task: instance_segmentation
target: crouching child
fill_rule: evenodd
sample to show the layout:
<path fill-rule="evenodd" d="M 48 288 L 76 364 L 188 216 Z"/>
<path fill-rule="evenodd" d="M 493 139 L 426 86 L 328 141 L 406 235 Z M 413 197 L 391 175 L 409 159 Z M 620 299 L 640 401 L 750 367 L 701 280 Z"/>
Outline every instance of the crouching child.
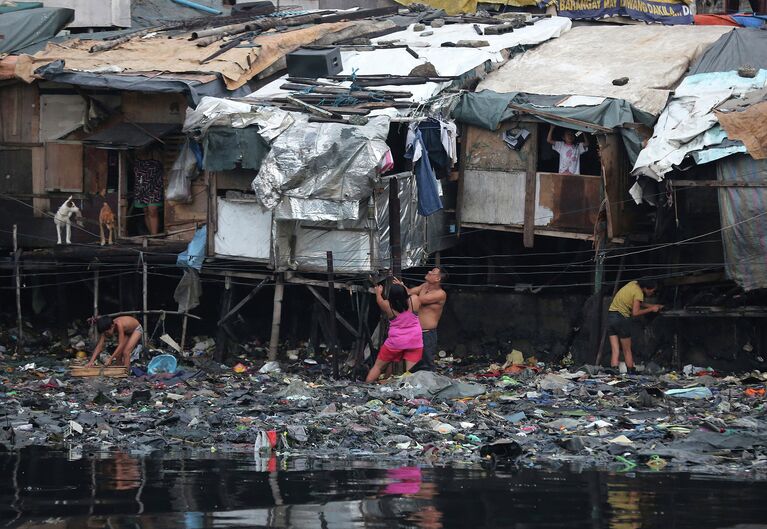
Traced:
<path fill-rule="evenodd" d="M 96 324 L 97 330 L 100 336 L 96 346 L 87 367 L 94 367 L 96 360 L 104 349 L 107 339 L 117 333 L 118 339 L 118 343 L 113 353 L 103 365 L 108 366 L 116 359 L 118 365 L 129 367 L 132 352 L 138 346 L 144 332 L 140 323 L 137 319 L 130 316 L 120 316 L 114 319 L 108 316 L 102 316 L 97 319 Z"/>

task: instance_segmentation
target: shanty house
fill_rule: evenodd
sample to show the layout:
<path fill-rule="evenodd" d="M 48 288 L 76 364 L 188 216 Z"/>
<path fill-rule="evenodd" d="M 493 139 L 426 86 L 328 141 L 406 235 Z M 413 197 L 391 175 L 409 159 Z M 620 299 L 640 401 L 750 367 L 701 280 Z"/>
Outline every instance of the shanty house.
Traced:
<path fill-rule="evenodd" d="M 630 26 L 584 26 L 515 57 L 481 82 L 476 93 L 464 94 L 453 116 L 469 125 L 464 143 L 465 153 L 458 203 L 458 221 L 461 227 L 523 232 L 525 246 L 532 246 L 535 235 L 593 240 L 602 230 L 608 240 L 618 240 L 631 233 L 635 222 L 635 209 L 626 198 L 631 183 L 630 169 L 674 86 L 701 52 L 727 29 L 708 27 L 634 25 Z M 558 159 L 548 142 L 551 125 L 586 134 L 588 150 L 580 159 L 580 174 L 559 174 Z M 606 227 L 597 225 L 600 213 L 605 213 Z"/>

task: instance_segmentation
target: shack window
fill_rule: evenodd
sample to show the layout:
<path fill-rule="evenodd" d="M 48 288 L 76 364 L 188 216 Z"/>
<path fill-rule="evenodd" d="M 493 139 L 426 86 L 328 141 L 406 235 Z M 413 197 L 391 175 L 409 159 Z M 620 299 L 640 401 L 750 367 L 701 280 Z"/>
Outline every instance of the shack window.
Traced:
<path fill-rule="evenodd" d="M 589 175 L 601 175 L 601 165 L 595 137 L 589 134 L 565 128 L 546 125 L 538 128 L 538 172 Z M 553 141 L 553 145 L 549 142 L 549 138 Z"/>

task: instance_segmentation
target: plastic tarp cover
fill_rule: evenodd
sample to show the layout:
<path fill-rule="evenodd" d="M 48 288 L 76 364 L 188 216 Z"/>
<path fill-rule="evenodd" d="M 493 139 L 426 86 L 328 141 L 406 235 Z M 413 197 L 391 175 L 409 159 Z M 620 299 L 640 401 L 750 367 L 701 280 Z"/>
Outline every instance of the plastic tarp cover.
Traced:
<path fill-rule="evenodd" d="M 252 185 L 258 199 L 266 208 L 275 210 L 275 218 L 279 220 L 302 220 L 331 221 L 357 219 L 359 213 L 358 202 L 371 196 L 379 164 L 389 149 L 386 140 L 389 130 L 389 118 L 382 116 L 372 118 L 366 125 L 358 126 L 335 123 L 310 123 L 306 115 L 294 114 L 295 123 L 275 139 Z"/>
<path fill-rule="evenodd" d="M 182 277 L 174 293 L 174 300 L 178 303 L 178 312 L 187 312 L 199 306 L 202 293 L 202 285 L 197 270 L 193 269 L 185 269 Z"/>
<path fill-rule="evenodd" d="M 427 223 L 428 218 L 417 214 L 417 192 L 416 179 L 414 175 L 408 178 L 399 178 L 400 222 L 400 238 L 402 259 L 401 266 L 404 269 L 420 265 L 427 255 L 426 246 Z M 378 267 L 383 268 L 391 265 L 389 218 L 389 194 L 388 186 L 376 194 L 375 208 L 379 250 L 378 255 Z"/>
<path fill-rule="evenodd" d="M 489 90 L 484 90 L 480 92 L 463 94 L 452 114 L 456 120 L 490 130 L 496 130 L 503 121 L 518 117 L 517 111 L 508 108 L 509 102 L 532 110 L 540 110 L 553 115 L 574 119 L 608 128 L 617 128 L 620 132 L 630 160 L 635 161 L 641 148 L 641 139 L 634 128 L 621 128 L 624 123 L 640 123 L 651 127 L 654 121 L 653 116 L 634 107 L 627 101 L 607 98 L 597 105 L 571 106 L 561 107 L 555 105 L 566 97 L 562 95 L 547 96 L 517 93 L 499 93 Z M 592 133 L 596 130 L 579 126 L 552 118 L 529 114 L 525 116 L 559 126 Z"/>
<path fill-rule="evenodd" d="M 206 170 L 213 171 L 232 170 L 239 164 L 242 168 L 258 170 L 269 153 L 269 144 L 260 136 L 258 126 L 251 126 L 241 129 L 224 126 L 214 126 L 209 128 L 203 138 L 203 147 L 204 157 L 203 166 Z"/>
<path fill-rule="evenodd" d="M 718 189 L 723 242 L 727 276 L 747 291 L 767 287 L 767 267 L 765 267 L 765 257 L 767 253 L 767 188 L 744 188 L 731 187 Z M 725 182 L 739 181 L 754 182 L 763 182 L 767 173 L 767 160 L 754 160 L 751 156 L 738 154 L 720 161 L 717 166 L 718 180 Z"/>
<path fill-rule="evenodd" d="M 188 203 L 192 201 L 191 186 L 191 181 L 196 177 L 198 172 L 197 159 L 190 145 L 190 140 L 187 138 L 181 149 L 177 158 L 174 162 L 168 177 L 168 184 L 165 197 L 167 201 L 182 203 Z"/>
<path fill-rule="evenodd" d="M 201 99 L 195 108 L 188 108 L 183 127 L 183 132 L 195 132 L 204 134 L 211 125 L 235 127 L 242 128 L 258 124 L 260 136 L 270 143 L 293 123 L 293 119 L 289 113 L 278 108 L 269 106 L 257 106 L 250 103 L 239 102 L 221 98 L 205 96 Z"/>
<path fill-rule="evenodd" d="M 730 31 L 721 37 L 710 47 L 690 69 L 690 75 L 705 73 L 733 71 L 745 65 L 749 65 L 759 69 L 767 69 L 767 32 L 759 29 L 749 28 L 738 28 Z"/>
<path fill-rule="evenodd" d="M 371 271 L 375 269 L 373 261 L 371 240 L 374 235 L 374 223 L 368 217 L 368 201 L 362 201 L 357 204 L 358 211 L 353 215 L 358 220 L 346 220 L 333 222 L 323 221 L 276 221 L 274 243 L 275 266 L 279 268 L 287 268 L 305 271 L 323 272 L 327 270 L 327 251 L 333 251 L 334 268 L 337 272 L 354 273 Z"/>
<path fill-rule="evenodd" d="M 203 264 L 205 257 L 207 238 L 207 225 L 197 229 L 192 239 L 189 243 L 187 249 L 182 252 L 178 255 L 176 265 L 183 268 L 191 268 L 198 271 L 202 269 Z"/>
<path fill-rule="evenodd" d="M 724 33 L 732 29 L 713 26 L 712 27 L 643 25 L 611 26 L 601 25 L 576 27 L 561 36 L 516 56 L 496 71 L 489 74 L 478 86 L 478 90 L 487 89 L 501 93 L 520 92 L 535 94 L 555 95 L 564 92 L 573 95 L 599 96 L 626 100 L 641 110 L 657 116 L 665 106 L 673 85 L 686 74 L 688 68 L 702 53 Z M 621 86 L 614 85 L 612 80 L 628 77 L 628 82 Z"/>
<path fill-rule="evenodd" d="M 107 89 L 133 91 L 149 93 L 181 93 L 186 94 L 189 105 L 195 107 L 204 96 L 235 97 L 243 97 L 250 93 L 250 89 L 245 87 L 229 91 L 221 78 L 204 83 L 199 81 L 169 77 L 170 73 L 152 77 L 144 75 L 112 74 L 106 73 L 73 71 L 64 69 L 64 61 L 58 60 L 41 67 L 35 71 L 35 75 L 52 82 L 101 89 Z"/>
<path fill-rule="evenodd" d="M 762 102 L 753 105 L 741 112 L 715 113 L 720 124 L 724 129 L 730 139 L 742 141 L 751 156 L 756 159 L 767 159 L 767 113 L 767 102 Z"/>
<path fill-rule="evenodd" d="M 714 110 L 730 98 L 736 98 L 767 87 L 767 70 L 761 69 L 755 78 L 745 78 L 738 76 L 735 71 L 725 72 L 703 73 L 686 77 L 677 88 L 674 97 L 663 111 L 654 129 L 654 134 L 640 153 L 634 165 L 633 174 L 648 177 L 658 181 L 662 180 L 666 174 L 682 163 L 686 156 L 722 144 L 728 137 L 718 122 Z M 630 193 L 637 202 L 641 202 L 643 195 L 640 184 L 635 184 Z"/>
<path fill-rule="evenodd" d="M 63 28 L 74 19 L 74 10 L 63 8 L 48 8 L 42 7 L 34 9 L 27 9 L 0 14 L 0 53 L 13 53 L 26 46 L 47 40 L 53 37 Z"/>

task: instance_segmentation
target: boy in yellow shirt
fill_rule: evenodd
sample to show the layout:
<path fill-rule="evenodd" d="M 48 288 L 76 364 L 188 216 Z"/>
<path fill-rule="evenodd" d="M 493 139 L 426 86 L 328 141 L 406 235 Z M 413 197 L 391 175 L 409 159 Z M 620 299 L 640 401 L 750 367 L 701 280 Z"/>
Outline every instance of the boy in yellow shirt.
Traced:
<path fill-rule="evenodd" d="M 658 284 L 653 280 L 641 279 L 628 283 L 617 292 L 609 308 L 608 315 L 608 331 L 612 351 L 611 362 L 611 367 L 615 368 L 619 366 L 620 351 L 623 350 L 626 365 L 628 369 L 633 371 L 634 365 L 631 343 L 631 336 L 632 318 L 653 312 L 658 312 L 662 309 L 662 305 L 644 303 L 645 296 L 652 296 L 655 292 Z"/>

